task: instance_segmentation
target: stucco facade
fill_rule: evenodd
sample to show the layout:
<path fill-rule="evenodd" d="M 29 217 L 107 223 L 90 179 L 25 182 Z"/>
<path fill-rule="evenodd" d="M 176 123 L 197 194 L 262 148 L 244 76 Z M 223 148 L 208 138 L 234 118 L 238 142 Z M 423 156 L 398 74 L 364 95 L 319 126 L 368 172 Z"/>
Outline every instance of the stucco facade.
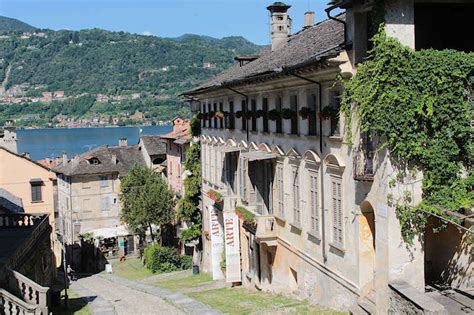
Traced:
<path fill-rule="evenodd" d="M 44 213 L 49 214 L 50 225 L 54 228 L 56 219 L 54 197 L 55 193 L 56 179 L 56 175 L 53 171 L 26 157 L 14 153 L 3 148 L 0 148 L 0 187 L 21 200 L 22 211 L 31 214 L 37 214 Z M 59 266 L 60 260 L 60 251 L 53 228 L 51 235 L 51 242 L 54 253 L 56 256 L 56 262 Z"/>
<path fill-rule="evenodd" d="M 219 268 L 223 244 L 212 242 L 210 235 L 219 230 L 212 223 L 211 216 L 218 219 L 220 230 L 224 228 L 223 213 L 236 211 L 237 206 L 243 206 L 255 216 L 255 222 L 240 222 L 241 271 L 243 284 L 265 290 L 295 294 L 316 303 L 346 310 L 369 303 L 370 312 L 386 313 L 394 302 L 389 284 L 401 281 L 422 295 L 425 289 L 426 252 L 421 239 L 416 238 L 410 247 L 402 238 L 400 224 L 393 202 L 409 195 L 413 206 L 422 199 L 422 173 L 412 174 L 396 181 L 399 170 L 392 165 L 387 150 L 377 150 L 377 141 L 358 131 L 356 116 L 349 127 L 343 116 L 323 116 L 326 106 L 338 110 L 342 87 L 338 86 L 338 77 L 349 78 L 356 73 L 356 65 L 367 52 L 367 35 L 361 36 L 367 24 L 360 19 L 370 8 L 353 6 L 346 12 L 345 50 L 329 57 L 315 67 L 310 61 L 279 72 L 284 66 L 258 74 L 266 60 L 278 58 L 286 52 L 273 51 L 248 62 L 211 80 L 189 93 L 202 118 L 202 142 L 203 214 L 203 249 L 202 268 L 217 278 L 225 278 L 227 274 Z M 393 1 L 386 7 L 387 33 L 414 49 L 413 1 Z M 455 251 L 454 263 L 449 252 L 440 264 L 433 263 L 433 268 L 452 277 L 451 283 L 468 283 L 472 273 L 472 263 L 469 259 L 470 250 Z M 223 202 L 218 204 L 206 195 L 212 189 L 223 194 Z M 291 51 L 299 37 L 278 49 Z M 429 253 L 434 261 L 439 250 L 432 242 Z M 346 138 L 345 128 L 352 128 L 353 139 Z M 452 267 L 451 273 L 444 269 L 449 260 Z M 462 275 L 454 275 L 456 268 L 463 271 Z M 268 115 L 275 111 L 279 113 L 276 118 Z M 219 111 L 225 113 L 223 118 L 215 114 Z M 286 109 L 292 111 L 292 115 L 284 115 Z M 299 52 L 293 51 L 296 59 Z"/>

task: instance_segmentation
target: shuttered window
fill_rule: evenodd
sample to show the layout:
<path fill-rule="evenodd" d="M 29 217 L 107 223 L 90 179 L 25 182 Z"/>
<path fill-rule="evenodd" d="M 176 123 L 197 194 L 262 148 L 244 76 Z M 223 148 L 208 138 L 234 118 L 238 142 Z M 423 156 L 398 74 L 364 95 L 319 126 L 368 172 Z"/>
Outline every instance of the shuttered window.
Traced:
<path fill-rule="evenodd" d="M 338 245 L 342 246 L 344 244 L 343 225 L 342 199 L 342 184 L 340 178 L 332 177 L 331 182 L 332 203 L 331 208 L 332 206 L 333 232 L 333 242 Z"/>
<path fill-rule="evenodd" d="M 298 167 L 293 167 L 292 170 L 292 174 L 293 186 L 292 184 L 293 192 L 293 223 L 299 226 L 301 222 L 300 203 L 300 191 L 299 176 Z"/>
<path fill-rule="evenodd" d="M 318 235 L 319 233 L 319 214 L 318 191 L 318 174 L 316 171 L 310 170 L 309 173 L 310 203 L 311 215 L 310 230 Z"/>
<path fill-rule="evenodd" d="M 283 171 L 283 165 L 282 163 L 278 163 L 276 167 L 277 179 L 277 200 L 278 214 L 280 218 L 284 218 L 284 192 Z"/>
<path fill-rule="evenodd" d="M 246 201 L 247 195 L 247 160 L 242 158 L 240 159 L 239 160 L 239 188 L 240 198 L 244 201 Z"/>
<path fill-rule="evenodd" d="M 106 197 L 102 197 L 101 200 L 101 207 L 102 211 L 106 211 L 110 210 L 110 199 L 107 195 Z"/>

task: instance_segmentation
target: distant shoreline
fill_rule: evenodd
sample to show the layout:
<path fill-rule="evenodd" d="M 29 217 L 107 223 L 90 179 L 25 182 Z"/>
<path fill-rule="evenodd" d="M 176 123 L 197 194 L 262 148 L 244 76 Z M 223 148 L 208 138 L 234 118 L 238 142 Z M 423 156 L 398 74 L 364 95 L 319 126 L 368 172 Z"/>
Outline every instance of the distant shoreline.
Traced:
<path fill-rule="evenodd" d="M 123 128 L 152 127 L 167 126 L 171 126 L 171 124 L 164 124 L 160 125 L 136 125 L 116 126 L 118 125 L 110 126 L 99 126 L 79 127 L 17 127 L 17 130 L 39 130 L 60 129 L 89 129 L 110 128 Z"/>

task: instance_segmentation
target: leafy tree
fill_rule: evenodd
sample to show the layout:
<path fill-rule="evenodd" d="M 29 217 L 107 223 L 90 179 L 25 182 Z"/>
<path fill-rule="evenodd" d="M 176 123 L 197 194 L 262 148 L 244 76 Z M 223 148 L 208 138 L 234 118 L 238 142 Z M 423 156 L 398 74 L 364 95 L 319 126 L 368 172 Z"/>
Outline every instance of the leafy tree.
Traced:
<path fill-rule="evenodd" d="M 121 192 L 120 199 L 122 203 L 121 220 L 126 223 L 133 233 L 144 237 L 147 229 L 149 229 L 152 239 L 155 239 L 152 229 L 152 225 L 161 226 L 171 223 L 174 218 L 174 205 L 173 194 L 162 177 L 150 169 L 140 165 L 135 164 L 121 181 Z"/>

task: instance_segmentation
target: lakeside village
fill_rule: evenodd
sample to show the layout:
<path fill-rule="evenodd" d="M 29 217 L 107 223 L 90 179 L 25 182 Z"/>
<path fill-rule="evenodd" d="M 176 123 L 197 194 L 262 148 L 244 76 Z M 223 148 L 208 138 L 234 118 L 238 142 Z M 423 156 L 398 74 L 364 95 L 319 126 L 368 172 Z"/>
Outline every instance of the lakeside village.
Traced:
<path fill-rule="evenodd" d="M 255 56 L 239 56 L 232 67 L 184 94 L 194 118 L 175 118 L 171 133 L 159 136 L 141 136 L 137 144 L 121 139 L 117 145 L 101 147 L 77 156 L 64 155 L 52 160 L 32 161 L 26 153 L 17 152 L 15 122 L 7 122 L 0 136 L 0 304 L 5 313 L 46 314 L 58 307 L 66 286 L 80 297 L 93 295 L 98 302 L 88 302 L 80 307 L 103 307 L 112 313 L 125 313 L 126 298 L 138 297 L 132 311 L 204 314 L 292 313 L 411 314 L 470 314 L 474 313 L 473 207 L 472 160 L 467 156 L 473 141 L 472 91 L 468 84 L 473 65 L 473 42 L 465 40 L 461 24 L 473 15 L 473 6 L 464 1 L 376 1 L 339 0 L 325 9 L 329 18 L 316 24 L 313 11 L 304 15 L 304 29 L 291 33 L 290 6 L 278 1 L 269 6 L 272 43 Z M 71 272 L 88 276 L 72 281 Z M 385 22 L 380 29 L 372 24 L 380 20 Z M 103 271 L 112 265 L 112 276 Z"/>
<path fill-rule="evenodd" d="M 138 125 L 146 126 L 157 125 L 171 125 L 171 120 L 157 120 L 138 110 L 134 112 L 121 112 L 113 115 L 107 114 L 96 114 L 92 117 L 86 117 L 78 118 L 61 114 L 55 115 L 49 122 L 37 124 L 40 119 L 40 114 L 25 114 L 18 118 L 19 122 L 29 127 L 66 128 L 108 127 Z M 31 87 L 27 84 L 22 84 L 13 86 L 7 90 L 0 88 L 0 104 L 9 105 L 31 103 L 49 103 L 54 101 L 61 102 L 68 100 L 89 96 L 94 97 L 97 103 L 109 103 L 115 105 L 123 101 L 136 101 L 144 97 L 141 93 L 132 93 L 128 95 L 118 95 L 92 94 L 84 93 L 73 96 L 65 96 L 64 91 L 44 91 L 45 85 L 36 85 Z M 165 100 L 167 97 L 145 95 L 150 98 L 157 100 Z M 25 96 L 32 91 L 41 91 L 36 93 L 42 96 Z"/>

